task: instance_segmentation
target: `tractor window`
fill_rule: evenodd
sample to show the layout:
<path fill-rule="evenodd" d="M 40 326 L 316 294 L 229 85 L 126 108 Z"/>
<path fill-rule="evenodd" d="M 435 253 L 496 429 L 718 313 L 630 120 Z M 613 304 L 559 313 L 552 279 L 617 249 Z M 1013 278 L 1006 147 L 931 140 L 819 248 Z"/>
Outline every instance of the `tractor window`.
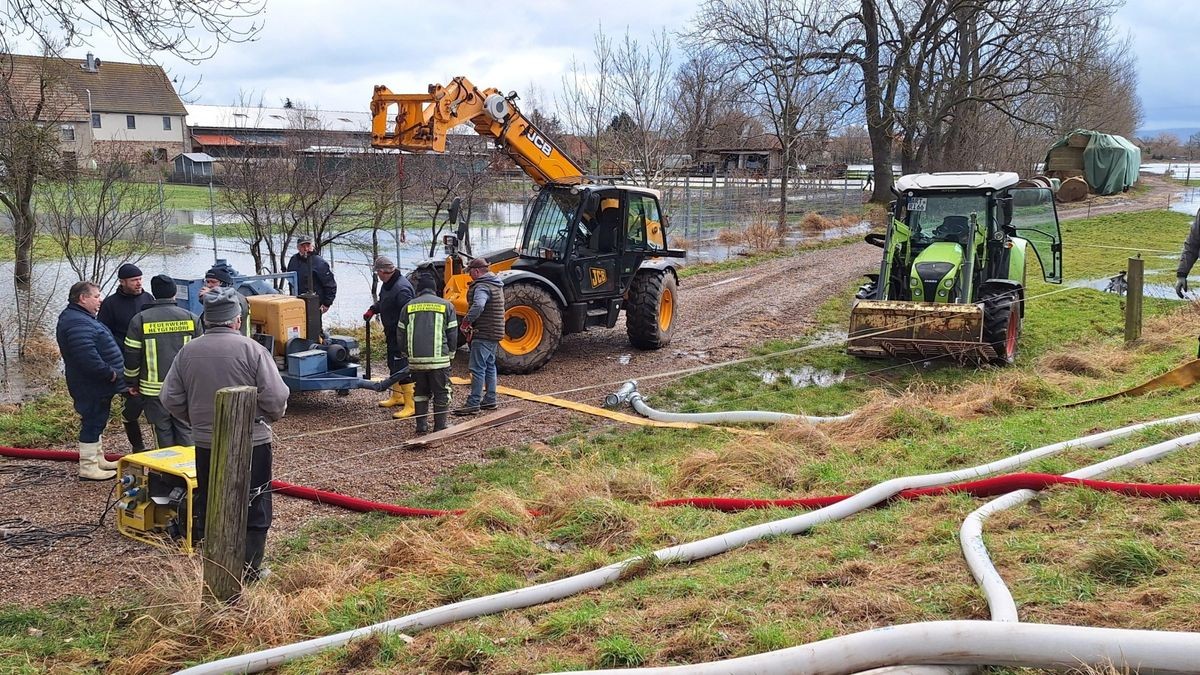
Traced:
<path fill-rule="evenodd" d="M 661 229 L 661 217 L 659 213 L 657 201 L 653 197 L 646 195 L 631 195 L 626 227 L 626 249 L 631 250 L 658 250 L 663 248 Z"/>
<path fill-rule="evenodd" d="M 937 241 L 950 241 L 959 243 L 965 246 L 969 240 L 970 215 L 975 214 L 978 219 L 987 220 L 987 198 L 982 195 L 951 195 L 941 194 L 939 195 L 906 197 L 907 223 L 912 233 L 912 240 L 917 243 L 927 244 Z"/>
<path fill-rule="evenodd" d="M 1009 193 L 1012 197 L 1013 213 L 1011 224 L 1017 236 L 1027 240 L 1034 251 L 1042 268 L 1044 279 L 1052 283 L 1062 283 L 1062 261 L 1061 238 L 1053 194 L 1048 188 L 1012 188 Z"/>
<path fill-rule="evenodd" d="M 522 255 L 551 259 L 563 259 L 566 255 L 570 232 L 570 228 L 580 204 L 582 197 L 567 190 L 544 189 L 538 194 L 528 219 L 521 251 Z"/>

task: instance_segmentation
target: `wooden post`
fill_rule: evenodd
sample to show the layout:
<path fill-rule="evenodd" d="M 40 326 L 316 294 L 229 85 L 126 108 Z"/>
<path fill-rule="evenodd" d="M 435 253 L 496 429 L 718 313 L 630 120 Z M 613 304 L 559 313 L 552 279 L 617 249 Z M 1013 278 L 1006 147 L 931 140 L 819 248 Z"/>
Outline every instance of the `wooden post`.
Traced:
<path fill-rule="evenodd" d="M 1131 343 L 1140 338 L 1142 327 L 1144 261 L 1139 257 L 1128 259 L 1128 271 L 1126 277 L 1127 286 L 1125 312 L 1125 343 Z"/>
<path fill-rule="evenodd" d="M 252 448 L 251 430 L 257 407 L 257 388 L 253 386 L 239 386 L 220 389 L 216 395 L 209 478 L 204 548 L 204 586 L 206 599 L 226 603 L 240 592 L 246 542 Z"/>

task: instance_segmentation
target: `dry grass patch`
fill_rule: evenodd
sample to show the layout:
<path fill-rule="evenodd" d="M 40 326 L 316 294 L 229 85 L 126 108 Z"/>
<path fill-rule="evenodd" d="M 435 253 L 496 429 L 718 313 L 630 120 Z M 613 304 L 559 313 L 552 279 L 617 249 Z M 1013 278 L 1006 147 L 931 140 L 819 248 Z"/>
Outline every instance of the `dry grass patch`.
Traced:
<path fill-rule="evenodd" d="M 1147 352 L 1160 352 L 1183 346 L 1190 348 L 1200 330 L 1200 302 L 1192 301 L 1169 313 L 1144 320 L 1142 335 L 1134 346 L 1140 351 Z"/>
<path fill-rule="evenodd" d="M 796 485 L 801 464 L 807 457 L 799 448 L 767 438 L 745 439 L 716 451 L 704 450 L 692 453 L 680 461 L 671 488 L 672 494 L 690 490 L 709 492 L 739 492 L 755 486 L 767 485 L 788 490 Z"/>
<path fill-rule="evenodd" d="M 833 441 L 839 444 L 860 444 L 874 441 L 895 439 L 943 431 L 949 429 L 949 418 L 934 411 L 936 406 L 930 404 L 929 398 L 909 389 L 896 396 L 879 391 L 869 396 L 869 402 L 857 409 L 852 417 L 846 420 L 828 423 L 822 427 Z"/>
<path fill-rule="evenodd" d="M 465 527 L 489 530 L 528 533 L 533 520 L 526 502 L 510 490 L 494 489 L 480 491 L 476 496 L 475 503 L 464 512 L 459 518 Z"/>
<path fill-rule="evenodd" d="M 467 553 L 487 543 L 490 539 L 489 535 L 470 528 L 460 519 L 446 519 L 436 528 L 428 529 L 418 524 L 404 523 L 393 532 L 386 547 L 382 552 L 378 566 L 388 577 L 393 572 L 402 572 L 414 569 L 443 570 L 453 567 L 465 567 L 477 572 L 479 567 Z"/>
<path fill-rule="evenodd" d="M 1106 344 L 1092 344 L 1074 348 L 1069 352 L 1062 352 L 1050 354 L 1038 359 L 1035 368 L 1040 373 L 1061 373 L 1092 378 L 1106 377 L 1114 373 L 1126 372 L 1133 366 L 1133 355 L 1118 345 Z"/>

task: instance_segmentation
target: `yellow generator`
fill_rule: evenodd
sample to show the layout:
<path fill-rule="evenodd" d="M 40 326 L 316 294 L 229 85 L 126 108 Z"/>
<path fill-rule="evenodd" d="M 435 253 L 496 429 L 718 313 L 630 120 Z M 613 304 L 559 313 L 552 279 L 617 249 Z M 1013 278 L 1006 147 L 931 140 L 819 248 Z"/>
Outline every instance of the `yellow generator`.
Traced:
<path fill-rule="evenodd" d="M 182 550 L 189 554 L 193 552 L 192 529 L 192 506 L 197 487 L 194 447 L 174 446 L 123 456 L 118 461 L 118 472 L 116 516 L 117 529 L 122 535 L 168 550 Z"/>

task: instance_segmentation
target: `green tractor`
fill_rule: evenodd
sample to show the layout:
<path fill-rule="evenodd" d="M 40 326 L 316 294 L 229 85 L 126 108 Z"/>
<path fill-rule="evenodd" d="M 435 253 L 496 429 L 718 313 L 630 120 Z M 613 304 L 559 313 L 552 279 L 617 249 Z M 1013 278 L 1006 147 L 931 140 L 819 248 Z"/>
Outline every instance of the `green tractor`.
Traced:
<path fill-rule="evenodd" d="M 847 353 L 870 358 L 896 357 L 923 358 L 945 356 L 964 362 L 1013 363 L 1025 309 L 1027 256 L 1030 251 L 1038 258 L 1046 282 L 1062 283 L 1061 235 L 1052 191 L 1044 187 L 1027 187 L 1014 172 L 960 172 L 905 175 L 895 182 L 896 201 L 892 203 L 890 223 L 885 234 L 871 233 L 865 241 L 884 249 L 879 273 L 860 288 L 851 315 Z"/>

